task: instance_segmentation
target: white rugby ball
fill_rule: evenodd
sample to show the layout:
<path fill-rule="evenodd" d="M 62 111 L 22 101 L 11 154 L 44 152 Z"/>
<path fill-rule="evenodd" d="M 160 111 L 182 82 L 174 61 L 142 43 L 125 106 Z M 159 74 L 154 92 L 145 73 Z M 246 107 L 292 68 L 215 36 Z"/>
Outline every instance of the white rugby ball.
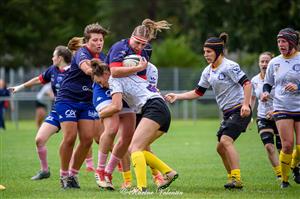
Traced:
<path fill-rule="evenodd" d="M 133 67 L 138 65 L 141 57 L 140 55 L 129 55 L 125 57 L 123 61 L 123 66 L 128 67 Z"/>

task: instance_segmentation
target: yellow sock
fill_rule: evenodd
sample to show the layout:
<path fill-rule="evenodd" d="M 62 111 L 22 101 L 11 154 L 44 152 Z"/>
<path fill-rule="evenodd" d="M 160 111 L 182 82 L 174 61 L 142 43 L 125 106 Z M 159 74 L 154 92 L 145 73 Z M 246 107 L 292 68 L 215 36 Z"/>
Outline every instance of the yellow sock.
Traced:
<path fill-rule="evenodd" d="M 136 151 L 131 154 L 131 158 L 133 165 L 136 177 L 137 182 L 137 186 L 141 191 L 142 189 L 147 187 L 146 170 L 146 166 L 147 168 L 145 157 L 143 152 L 141 151 Z"/>
<path fill-rule="evenodd" d="M 131 171 L 129 170 L 130 171 L 122 172 L 123 180 L 125 182 L 131 182 L 132 180 Z"/>
<path fill-rule="evenodd" d="M 143 151 L 147 164 L 152 168 L 154 168 L 158 170 L 162 173 L 164 174 L 169 172 L 173 170 L 166 164 L 157 157 L 152 153 L 147 151 Z"/>
<path fill-rule="evenodd" d="M 273 168 L 274 172 L 277 177 L 281 177 L 282 175 L 281 171 L 281 167 L 279 165 L 274 167 Z"/>
<path fill-rule="evenodd" d="M 227 173 L 227 178 L 228 182 L 231 182 L 232 178 L 231 174 L 229 173 Z"/>
<path fill-rule="evenodd" d="M 280 164 L 282 175 L 282 181 L 288 182 L 289 175 L 290 171 L 290 167 L 292 159 L 292 154 L 285 154 L 285 153 L 281 151 L 279 156 Z"/>
<path fill-rule="evenodd" d="M 240 169 L 234 169 L 232 170 L 231 171 L 231 176 L 232 178 L 237 180 L 238 181 L 242 180 L 241 179 Z"/>
<path fill-rule="evenodd" d="M 292 157 L 291 168 L 293 169 L 299 164 L 300 160 L 300 145 L 296 145 L 296 148 L 293 152 Z"/>

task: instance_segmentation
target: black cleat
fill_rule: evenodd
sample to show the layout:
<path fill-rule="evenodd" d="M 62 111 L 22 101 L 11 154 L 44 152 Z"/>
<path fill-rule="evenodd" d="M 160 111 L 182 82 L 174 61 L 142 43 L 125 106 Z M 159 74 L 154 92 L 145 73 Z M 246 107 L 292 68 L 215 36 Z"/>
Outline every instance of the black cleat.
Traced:
<path fill-rule="evenodd" d="M 280 187 L 282 188 L 286 188 L 290 187 L 290 186 L 289 182 L 282 181 Z"/>
<path fill-rule="evenodd" d="M 46 171 L 44 171 L 40 170 L 36 175 L 31 178 L 31 180 L 39 180 L 46 179 L 50 177 L 50 170 Z"/>
<path fill-rule="evenodd" d="M 292 170 L 293 174 L 293 178 L 296 183 L 299 184 L 300 184 L 300 170 L 298 166 L 296 167 Z"/>
<path fill-rule="evenodd" d="M 70 183 L 69 178 L 68 176 L 61 176 L 60 179 L 61 188 L 63 189 L 67 189 L 72 188 Z"/>
<path fill-rule="evenodd" d="M 68 180 L 69 180 L 69 183 L 71 188 L 75 188 L 79 189 L 80 187 L 79 182 L 77 176 L 70 176 Z"/>
<path fill-rule="evenodd" d="M 229 182 L 226 184 L 224 186 L 225 189 L 242 189 L 243 187 L 243 186 L 242 182 L 234 179 L 230 182 Z"/>

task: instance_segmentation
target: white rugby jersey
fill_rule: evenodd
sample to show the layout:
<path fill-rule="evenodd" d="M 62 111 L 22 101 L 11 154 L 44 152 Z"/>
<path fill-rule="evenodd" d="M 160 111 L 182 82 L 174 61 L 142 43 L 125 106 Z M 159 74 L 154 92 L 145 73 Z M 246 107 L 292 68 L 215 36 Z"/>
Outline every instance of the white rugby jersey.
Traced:
<path fill-rule="evenodd" d="M 122 93 L 124 101 L 125 100 L 126 101 L 130 108 L 134 109 L 135 113 L 140 113 L 142 108 L 149 99 L 158 98 L 163 98 L 158 92 L 157 88 L 149 83 L 148 81 L 136 75 L 131 75 L 127 77 L 117 78 L 110 77 L 109 82 L 109 86 L 111 90 L 111 96 L 115 93 Z"/>
<path fill-rule="evenodd" d="M 280 111 L 278 110 L 296 112 L 300 112 L 300 92 L 299 90 L 291 92 L 285 90 L 285 86 L 289 83 L 293 83 L 299 85 L 300 83 L 300 55 L 299 51 L 296 55 L 291 58 L 287 59 L 280 55 L 272 59 L 269 63 L 267 70 L 265 79 L 265 83 L 267 83 L 275 87 L 275 91 L 273 103 L 274 110 Z"/>
<path fill-rule="evenodd" d="M 273 110 L 273 102 L 274 90 L 274 86 L 272 89 L 270 95 L 270 99 L 266 102 L 262 102 L 260 99 L 261 95 L 263 91 L 263 84 L 266 82 L 261 77 L 259 73 L 258 75 L 254 76 L 251 81 L 252 85 L 253 94 L 251 95 L 256 96 L 256 97 L 258 101 L 257 114 L 258 118 L 266 118 L 266 113 L 269 111 Z"/>
<path fill-rule="evenodd" d="M 148 63 L 146 71 L 147 81 L 151 84 L 157 86 L 158 80 L 158 70 L 156 66 L 149 62 Z"/>
<path fill-rule="evenodd" d="M 242 86 L 238 82 L 245 74 L 240 68 L 240 67 L 237 63 L 227 59 L 224 57 L 221 64 L 215 69 L 212 69 L 211 64 L 206 67 L 202 73 L 198 86 L 205 87 L 203 88 L 208 88 L 211 86 L 216 97 L 217 104 L 222 111 L 233 107 L 238 104 L 241 104 L 244 98 L 244 94 Z"/>

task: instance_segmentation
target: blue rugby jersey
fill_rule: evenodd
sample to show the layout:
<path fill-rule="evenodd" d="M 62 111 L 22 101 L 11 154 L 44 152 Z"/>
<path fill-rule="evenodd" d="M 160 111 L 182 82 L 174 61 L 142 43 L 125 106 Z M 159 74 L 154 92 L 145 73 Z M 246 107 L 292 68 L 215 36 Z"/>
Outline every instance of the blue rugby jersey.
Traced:
<path fill-rule="evenodd" d="M 105 62 L 111 67 L 119 67 L 123 66 L 122 61 L 123 63 L 124 57 L 125 57 L 129 55 L 134 55 L 136 54 L 146 58 L 147 61 L 149 61 L 151 57 L 152 52 L 152 48 L 150 44 L 147 44 L 143 50 L 137 53 L 130 47 L 129 43 L 129 39 L 123 39 L 123 40 L 116 42 L 110 49 L 107 55 L 106 60 Z M 137 75 L 145 79 L 147 79 L 146 76 L 146 68 L 145 70 L 138 72 Z"/>
<path fill-rule="evenodd" d="M 57 101 L 62 101 L 85 102 L 92 102 L 92 97 L 93 93 L 92 88 L 93 82 L 91 78 L 91 76 L 85 74 L 80 68 L 80 64 L 85 61 L 90 60 L 94 58 L 98 58 L 103 61 L 105 60 L 105 54 L 101 52 L 100 54 L 92 54 L 87 47 L 81 47 L 75 54 L 72 58 L 71 65 L 71 67 L 68 73 L 68 75 L 64 80 L 61 86 L 60 92 L 58 94 L 56 102 Z"/>
<path fill-rule="evenodd" d="M 63 80 L 67 75 L 68 67 L 67 70 L 61 70 L 56 66 L 52 65 L 45 71 L 41 74 L 39 75 L 39 79 L 41 83 L 45 84 L 49 82 L 51 82 L 51 86 L 54 96 L 56 97 L 59 90 L 61 86 L 61 84 Z"/>

